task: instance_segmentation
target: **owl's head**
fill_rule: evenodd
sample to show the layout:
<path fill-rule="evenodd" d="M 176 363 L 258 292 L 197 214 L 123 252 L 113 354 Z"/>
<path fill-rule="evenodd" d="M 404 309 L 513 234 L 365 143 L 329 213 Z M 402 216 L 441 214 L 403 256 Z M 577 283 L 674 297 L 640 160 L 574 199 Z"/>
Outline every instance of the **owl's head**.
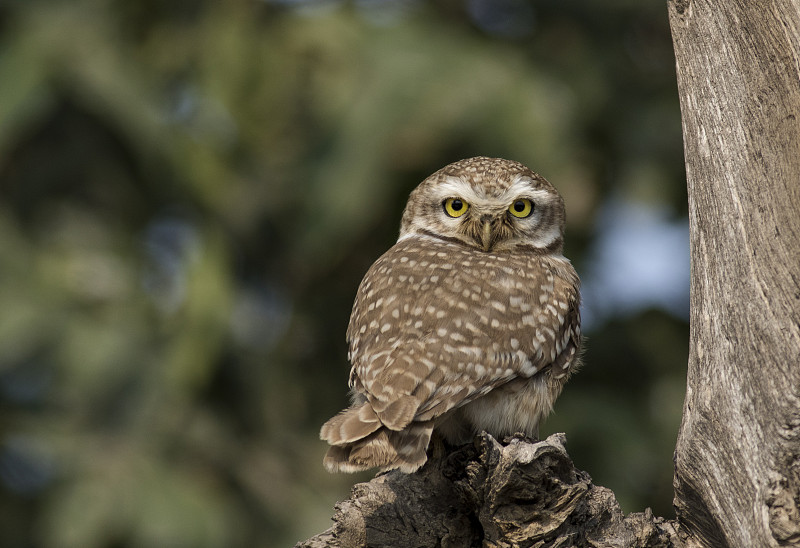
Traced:
<path fill-rule="evenodd" d="M 563 199 L 549 182 L 520 163 L 497 158 L 475 157 L 450 164 L 427 178 L 411 193 L 402 218 L 400 240 L 416 235 L 441 238 L 484 251 L 499 252 L 518 250 L 558 253 L 562 250 L 565 213 Z"/>

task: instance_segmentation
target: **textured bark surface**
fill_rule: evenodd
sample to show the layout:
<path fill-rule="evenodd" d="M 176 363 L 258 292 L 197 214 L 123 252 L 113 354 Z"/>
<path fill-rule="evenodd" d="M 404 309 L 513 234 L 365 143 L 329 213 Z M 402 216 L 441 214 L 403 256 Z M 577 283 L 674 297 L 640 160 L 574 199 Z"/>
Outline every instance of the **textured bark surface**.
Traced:
<path fill-rule="evenodd" d="M 564 448 L 565 436 L 557 434 L 537 443 L 514 437 L 503 445 L 487 434 L 478 439 L 475 445 L 462 447 L 442 458 L 435 458 L 414 474 L 391 472 L 354 487 L 351 498 L 337 505 L 333 528 L 300 544 L 298 548 L 385 546 L 398 547 L 556 547 L 567 546 L 664 548 L 682 546 L 672 523 L 653 516 L 651 511 L 624 516 L 612 492 L 606 488 L 593 485 L 588 474 L 575 469 Z"/>
<path fill-rule="evenodd" d="M 698 545 L 720 547 L 800 546 L 800 262 L 800 2 L 790 0 L 750 1 L 674 0 L 669 5 L 682 114 L 689 197 L 691 253 L 691 339 L 687 394 L 675 458 L 676 508 L 681 525 Z"/>

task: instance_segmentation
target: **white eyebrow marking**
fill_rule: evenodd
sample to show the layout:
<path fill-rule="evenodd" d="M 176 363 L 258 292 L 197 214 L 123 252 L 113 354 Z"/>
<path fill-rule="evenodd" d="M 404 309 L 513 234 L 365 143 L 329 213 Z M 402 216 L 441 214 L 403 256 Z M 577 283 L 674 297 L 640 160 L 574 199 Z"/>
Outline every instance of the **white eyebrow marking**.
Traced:
<path fill-rule="evenodd" d="M 499 204 L 511 204 L 515 199 L 522 197 L 530 199 L 536 204 L 549 204 L 552 200 L 554 195 L 551 191 L 535 188 L 531 179 L 524 175 L 518 177 L 500 196 L 488 196 L 475 190 L 471 184 L 457 177 L 449 177 L 442 183 L 435 188 L 435 194 L 440 201 L 452 197 L 459 197 L 471 205 L 479 207 L 495 207 Z"/>
<path fill-rule="evenodd" d="M 475 206 L 487 205 L 489 203 L 485 196 L 479 195 L 471 185 L 465 181 L 457 177 L 447 177 L 444 183 L 437 186 L 434 190 L 438 199 L 443 200 L 449 197 L 458 197 L 464 200 L 469 204 Z"/>

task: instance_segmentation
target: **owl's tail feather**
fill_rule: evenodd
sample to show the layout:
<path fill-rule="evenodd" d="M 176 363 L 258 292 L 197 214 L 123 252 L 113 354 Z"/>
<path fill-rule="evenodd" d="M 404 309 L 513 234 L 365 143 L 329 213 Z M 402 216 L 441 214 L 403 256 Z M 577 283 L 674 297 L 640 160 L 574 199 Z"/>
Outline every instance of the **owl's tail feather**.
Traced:
<path fill-rule="evenodd" d="M 320 437 L 332 445 L 339 446 L 360 440 L 377 431 L 382 425 L 381 421 L 369 403 L 365 402 L 359 405 L 344 410 L 326 422 L 321 428 Z"/>
<path fill-rule="evenodd" d="M 427 460 L 426 452 L 433 428 L 433 421 L 413 422 L 403 431 L 393 431 L 383 427 L 372 433 L 363 439 L 350 443 L 330 447 L 324 459 L 324 466 L 331 472 L 355 472 L 377 467 L 383 470 L 399 469 L 407 473 L 413 472 L 422 466 Z"/>

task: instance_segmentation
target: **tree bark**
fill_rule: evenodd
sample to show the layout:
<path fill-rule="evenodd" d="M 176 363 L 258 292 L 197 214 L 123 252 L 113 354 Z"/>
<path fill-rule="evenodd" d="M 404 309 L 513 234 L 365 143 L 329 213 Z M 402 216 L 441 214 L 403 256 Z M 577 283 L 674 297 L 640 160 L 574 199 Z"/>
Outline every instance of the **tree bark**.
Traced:
<path fill-rule="evenodd" d="M 675 501 L 678 518 L 686 533 L 703 546 L 761 547 L 800 544 L 800 211 L 800 3 L 791 0 L 749 1 L 673 0 L 669 5 L 682 116 L 689 201 L 691 253 L 691 337 L 686 399 L 675 455 Z"/>
<path fill-rule="evenodd" d="M 300 544 L 295 548 L 356 547 L 431 548 L 497 547 L 540 547 L 592 546 L 608 548 L 668 548 L 682 545 L 672 523 L 656 517 L 649 510 L 624 516 L 611 490 L 591 484 L 588 474 L 575 469 L 564 448 L 565 436 L 557 433 L 541 443 L 513 437 L 503 445 L 485 433 L 471 446 L 464 446 L 445 456 L 432 459 L 414 475 L 393 471 L 354 487 L 351 499 L 338 504 L 333 528 Z"/>
<path fill-rule="evenodd" d="M 668 5 L 675 52 L 683 127 L 689 202 L 691 261 L 691 337 L 686 399 L 675 454 L 675 522 L 664 521 L 648 512 L 623 516 L 610 490 L 593 485 L 588 475 L 574 468 L 563 447 L 563 434 L 535 443 L 513 438 L 504 446 L 485 434 L 475 447 L 464 447 L 410 475 L 390 473 L 355 487 L 353 498 L 338 505 L 334 528 L 297 546 L 466 546 L 743 547 L 800 546 L 800 0 L 669 0 Z"/>

